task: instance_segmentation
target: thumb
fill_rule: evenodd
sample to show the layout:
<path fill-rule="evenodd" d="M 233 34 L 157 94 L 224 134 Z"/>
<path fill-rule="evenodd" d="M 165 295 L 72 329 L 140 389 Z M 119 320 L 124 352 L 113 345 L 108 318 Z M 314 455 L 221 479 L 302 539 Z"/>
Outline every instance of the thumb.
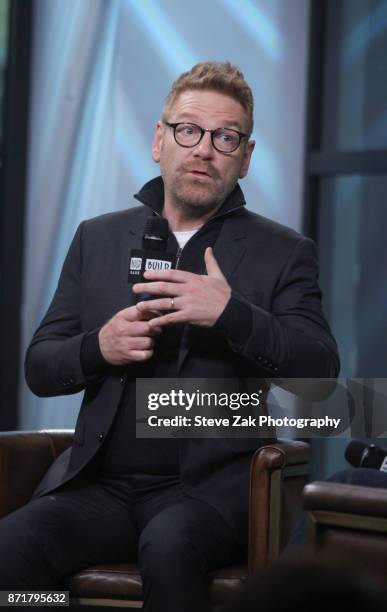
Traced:
<path fill-rule="evenodd" d="M 207 274 L 211 277 L 216 278 L 223 280 L 226 280 L 216 260 L 211 247 L 207 247 L 204 254 L 204 258 L 206 267 Z"/>
<path fill-rule="evenodd" d="M 124 319 L 129 322 L 138 321 L 141 319 L 141 314 L 139 310 L 136 305 L 134 305 L 129 307 L 125 308 L 117 313 L 118 314 Z"/>

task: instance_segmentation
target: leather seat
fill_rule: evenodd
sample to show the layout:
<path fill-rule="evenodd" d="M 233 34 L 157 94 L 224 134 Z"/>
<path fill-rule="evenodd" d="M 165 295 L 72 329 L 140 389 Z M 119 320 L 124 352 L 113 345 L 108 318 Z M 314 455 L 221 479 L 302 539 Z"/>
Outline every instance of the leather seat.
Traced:
<path fill-rule="evenodd" d="M 309 469 L 310 450 L 309 445 L 303 442 L 279 440 L 275 443 L 260 447 L 252 457 L 250 477 L 250 497 L 248 559 L 244 565 L 225 567 L 212 572 L 208 576 L 208 589 L 215 609 L 219 609 L 237 593 L 251 574 L 276 559 L 285 545 L 301 511 L 303 490 Z M 55 458 L 72 443 L 73 432 L 66 429 L 34 432 L 14 432 L 0 433 L 0 518 L 27 503 L 41 478 Z M 141 607 L 142 589 L 141 577 L 137 565 L 132 563 L 102 564 L 85 569 L 72 576 L 68 584 L 72 603 L 79 605 Z"/>
<path fill-rule="evenodd" d="M 338 560 L 344 565 L 359 569 L 364 569 L 375 574 L 385 582 L 387 581 L 387 490 L 379 488 L 342 483 L 314 481 L 306 486 L 303 495 L 307 521 L 307 546 L 313 557 Z"/>

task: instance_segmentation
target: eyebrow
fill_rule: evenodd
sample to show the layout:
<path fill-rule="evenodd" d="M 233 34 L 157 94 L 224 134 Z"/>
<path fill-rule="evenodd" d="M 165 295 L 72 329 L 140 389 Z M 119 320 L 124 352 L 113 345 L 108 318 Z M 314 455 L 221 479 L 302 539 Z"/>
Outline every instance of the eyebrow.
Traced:
<path fill-rule="evenodd" d="M 185 112 L 183 112 L 180 119 L 175 122 L 184 122 L 193 123 L 197 125 L 200 125 L 200 121 L 193 115 L 189 113 Z M 237 122 L 233 121 L 228 121 L 226 120 L 225 122 L 218 126 L 218 128 L 214 128 L 214 129 L 218 129 L 220 127 L 228 128 L 230 129 L 234 129 L 237 131 L 244 132 L 241 125 Z"/>

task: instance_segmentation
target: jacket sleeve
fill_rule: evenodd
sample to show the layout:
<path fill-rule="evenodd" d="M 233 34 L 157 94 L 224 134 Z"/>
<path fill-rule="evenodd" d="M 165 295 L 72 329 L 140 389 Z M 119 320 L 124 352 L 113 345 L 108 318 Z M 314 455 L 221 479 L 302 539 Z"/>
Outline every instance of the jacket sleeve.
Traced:
<path fill-rule="evenodd" d="M 339 371 L 339 360 L 336 344 L 322 311 L 321 300 L 321 292 L 318 285 L 318 266 L 315 245 L 310 239 L 301 238 L 296 244 L 284 268 L 280 273 L 274 289 L 270 311 L 250 302 L 240 294 L 233 292 L 227 305 L 215 326 L 224 332 L 232 349 L 268 375 L 273 378 L 335 378 Z"/>
<path fill-rule="evenodd" d="M 32 391 L 39 396 L 52 396 L 76 393 L 85 388 L 89 380 L 84 371 L 81 356 L 82 343 L 89 332 L 82 329 L 81 318 L 82 241 L 83 223 L 81 223 L 77 230 L 65 260 L 60 277 L 58 285 L 51 303 L 27 350 L 25 361 L 25 374 L 27 383 Z"/>

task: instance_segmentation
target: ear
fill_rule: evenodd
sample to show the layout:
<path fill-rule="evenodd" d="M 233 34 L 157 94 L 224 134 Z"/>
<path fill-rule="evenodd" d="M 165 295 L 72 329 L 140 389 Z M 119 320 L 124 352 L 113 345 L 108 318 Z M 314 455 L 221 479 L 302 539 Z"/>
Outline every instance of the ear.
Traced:
<path fill-rule="evenodd" d="M 152 147 L 152 158 L 156 163 L 160 163 L 160 156 L 164 133 L 164 125 L 160 119 L 156 124 L 155 129 L 154 137 Z"/>
<path fill-rule="evenodd" d="M 249 140 L 246 145 L 243 155 L 241 169 L 239 174 L 239 178 L 243 178 L 247 175 L 249 168 L 251 156 L 253 152 L 255 145 L 255 141 L 253 140 Z"/>

